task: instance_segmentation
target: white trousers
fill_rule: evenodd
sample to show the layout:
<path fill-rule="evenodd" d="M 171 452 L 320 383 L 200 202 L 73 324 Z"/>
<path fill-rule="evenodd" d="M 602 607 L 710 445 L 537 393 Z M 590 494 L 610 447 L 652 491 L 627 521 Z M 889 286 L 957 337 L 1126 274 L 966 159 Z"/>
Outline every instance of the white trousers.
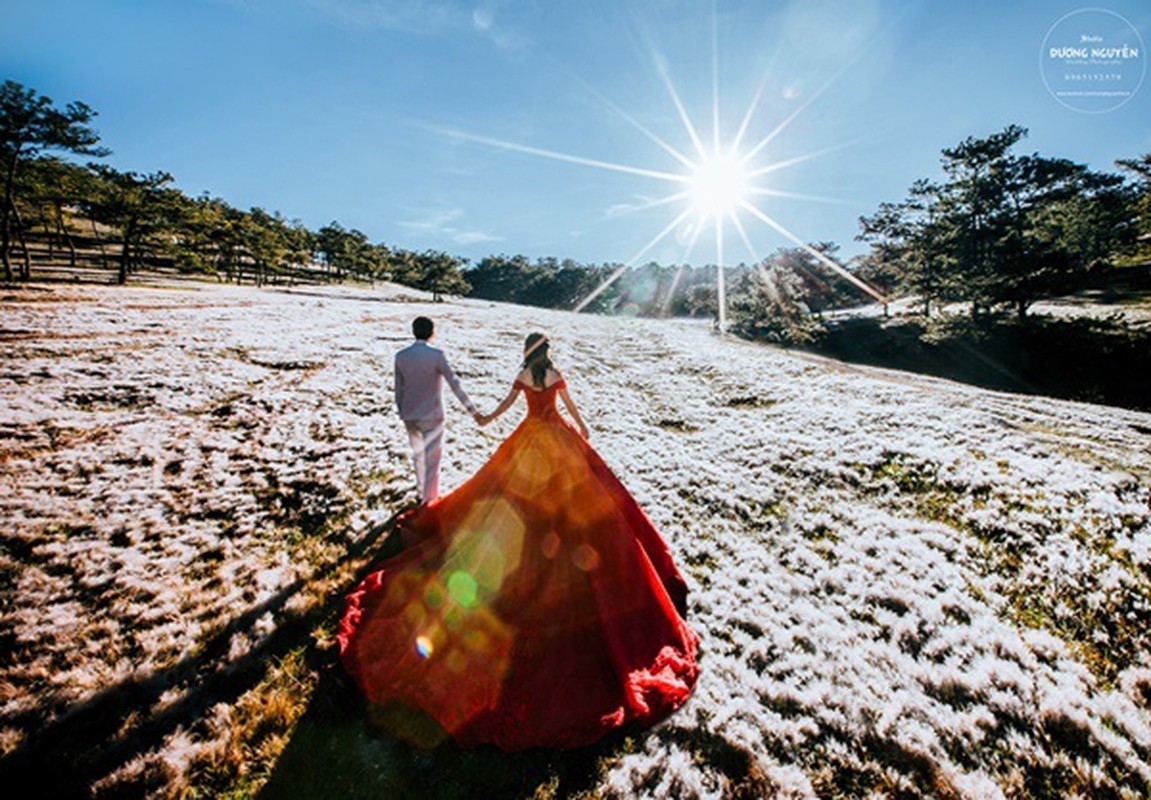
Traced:
<path fill-rule="evenodd" d="M 421 502 L 428 503 L 439 497 L 439 483 L 444 427 L 444 420 L 404 420 L 413 453 L 413 460 L 416 476 L 417 489 Z"/>

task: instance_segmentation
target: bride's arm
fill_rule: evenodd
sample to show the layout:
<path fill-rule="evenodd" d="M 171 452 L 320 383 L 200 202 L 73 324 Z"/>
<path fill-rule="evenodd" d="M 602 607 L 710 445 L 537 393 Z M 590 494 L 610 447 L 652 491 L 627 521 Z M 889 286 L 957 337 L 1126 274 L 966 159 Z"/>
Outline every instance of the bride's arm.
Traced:
<path fill-rule="evenodd" d="M 574 402 L 566 387 L 560 389 L 559 394 L 566 408 L 576 423 L 581 434 L 586 440 L 589 436 L 589 432 Z"/>
<path fill-rule="evenodd" d="M 520 390 L 517 385 L 513 384 L 513 386 L 506 397 L 492 413 L 487 415 L 481 415 L 478 422 L 481 426 L 486 425 L 496 419 L 504 413 L 513 405 Z"/>

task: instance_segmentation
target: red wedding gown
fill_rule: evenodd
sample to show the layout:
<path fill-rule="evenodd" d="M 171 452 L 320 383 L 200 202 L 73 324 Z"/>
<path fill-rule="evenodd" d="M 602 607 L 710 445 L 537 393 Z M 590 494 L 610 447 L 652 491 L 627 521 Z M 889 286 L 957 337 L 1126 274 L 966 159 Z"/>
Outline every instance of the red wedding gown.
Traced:
<path fill-rule="evenodd" d="M 568 748 L 586 745 L 624 724 L 649 724 L 667 716 L 686 701 L 695 684 L 697 638 L 681 617 L 687 589 L 662 539 L 640 507 L 592 448 L 555 409 L 561 382 L 540 391 L 517 383 L 528 401 L 528 416 L 479 471 L 456 491 L 417 511 L 405 525 L 418 543 L 384 562 L 349 595 L 338 635 L 343 662 L 378 715 L 410 731 L 415 717 L 424 733 L 412 736 L 428 744 L 447 734 L 464 746 L 490 742 L 508 751 L 537 746 Z"/>

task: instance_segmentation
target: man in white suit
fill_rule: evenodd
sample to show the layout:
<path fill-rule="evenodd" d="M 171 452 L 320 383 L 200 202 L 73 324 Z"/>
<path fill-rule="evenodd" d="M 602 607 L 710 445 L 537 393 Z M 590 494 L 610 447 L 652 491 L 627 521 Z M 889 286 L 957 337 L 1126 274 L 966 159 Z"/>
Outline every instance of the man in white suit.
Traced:
<path fill-rule="evenodd" d="M 395 403 L 407 429 L 413 453 L 418 493 L 421 503 L 428 504 L 439 496 L 439 478 L 444 426 L 444 411 L 441 396 L 442 383 L 445 379 L 455 395 L 479 423 L 481 416 L 464 391 L 442 351 L 428 344 L 434 335 L 434 323 L 428 317 L 417 317 L 411 326 L 416 341 L 395 354 Z"/>

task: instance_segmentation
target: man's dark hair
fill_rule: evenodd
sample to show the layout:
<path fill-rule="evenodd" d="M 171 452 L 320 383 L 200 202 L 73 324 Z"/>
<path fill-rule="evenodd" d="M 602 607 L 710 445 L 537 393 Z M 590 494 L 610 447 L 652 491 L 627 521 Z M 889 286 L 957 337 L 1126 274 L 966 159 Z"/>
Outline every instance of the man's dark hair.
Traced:
<path fill-rule="evenodd" d="M 421 316 L 416 318 L 412 324 L 412 332 L 416 339 L 423 340 L 427 340 L 434 334 L 434 322 L 429 318 Z"/>

